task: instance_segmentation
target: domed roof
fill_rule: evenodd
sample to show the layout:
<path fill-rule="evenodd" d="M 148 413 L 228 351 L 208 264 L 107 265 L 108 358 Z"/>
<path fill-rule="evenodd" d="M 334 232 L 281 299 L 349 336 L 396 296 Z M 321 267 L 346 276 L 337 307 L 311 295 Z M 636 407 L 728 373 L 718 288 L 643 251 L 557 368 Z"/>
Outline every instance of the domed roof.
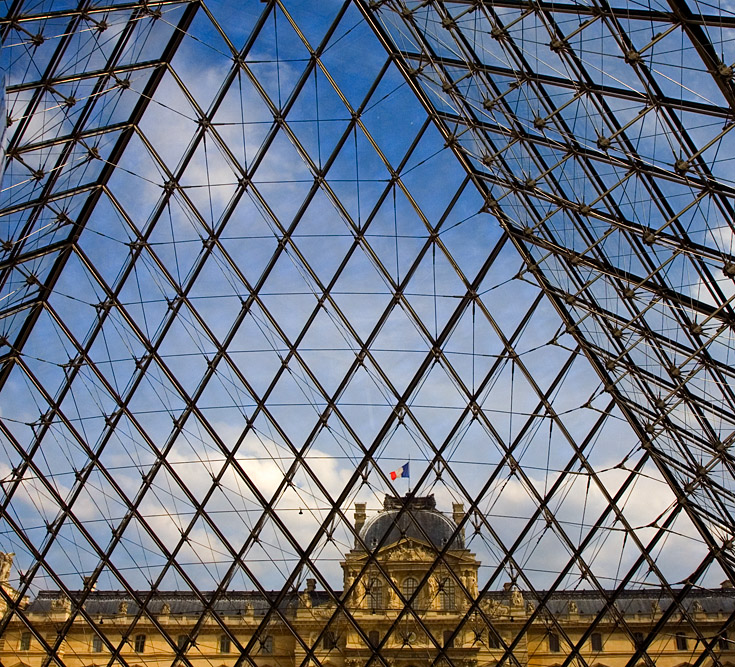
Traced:
<path fill-rule="evenodd" d="M 433 495 L 420 497 L 406 498 L 391 496 L 385 497 L 383 510 L 366 522 L 359 534 L 365 545 L 370 549 L 381 547 L 396 543 L 405 536 L 433 546 L 437 549 L 442 549 L 456 531 L 457 525 L 453 520 L 436 510 L 436 504 Z M 449 549 L 464 549 L 463 539 L 459 533 L 454 538 Z M 399 516 L 399 511 L 407 504 L 406 510 Z"/>

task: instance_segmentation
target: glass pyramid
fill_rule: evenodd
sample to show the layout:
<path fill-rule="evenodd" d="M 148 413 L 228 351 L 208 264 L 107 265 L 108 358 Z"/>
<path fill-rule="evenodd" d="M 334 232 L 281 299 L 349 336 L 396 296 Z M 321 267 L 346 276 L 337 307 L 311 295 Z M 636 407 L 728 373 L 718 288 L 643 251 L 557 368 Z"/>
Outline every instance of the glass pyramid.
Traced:
<path fill-rule="evenodd" d="M 126 1 L 5 0 L 2 24 L 7 123 L 1 199 L 0 372 L 0 551 L 15 554 L 0 632 L 20 621 L 41 644 L 49 662 L 65 664 L 64 629 L 49 639 L 24 611 L 27 600 L 54 589 L 72 599 L 71 617 L 100 629 L 84 606 L 94 590 L 122 591 L 136 600 L 138 618 L 153 617 L 158 590 L 190 593 L 202 604 L 201 624 L 219 602 L 244 591 L 271 592 L 262 624 L 282 615 L 282 602 L 312 579 L 337 611 L 346 613 L 340 563 L 359 538 L 352 516 L 358 503 L 374 514 L 388 496 L 435 497 L 440 510 L 463 504 L 459 528 L 481 565 L 466 619 L 478 613 L 480 599 L 510 583 L 536 602 L 526 627 L 543 617 L 554 593 L 585 590 L 603 602 L 589 632 L 631 591 L 665 591 L 664 615 L 696 634 L 690 596 L 735 578 L 733 563 L 735 211 L 733 204 L 735 8 L 727 2 L 301 0 Z M 720 661 L 711 638 L 701 638 L 690 664 Z M 565 661 L 586 663 L 578 644 L 570 640 Z M 317 640 L 293 630 L 309 660 Z M 631 653 L 630 665 L 658 658 L 644 647 Z M 514 642 L 507 642 L 500 661 L 519 662 Z M 411 477 L 390 476 L 409 462 Z M 444 650 L 430 660 L 453 660 Z"/>

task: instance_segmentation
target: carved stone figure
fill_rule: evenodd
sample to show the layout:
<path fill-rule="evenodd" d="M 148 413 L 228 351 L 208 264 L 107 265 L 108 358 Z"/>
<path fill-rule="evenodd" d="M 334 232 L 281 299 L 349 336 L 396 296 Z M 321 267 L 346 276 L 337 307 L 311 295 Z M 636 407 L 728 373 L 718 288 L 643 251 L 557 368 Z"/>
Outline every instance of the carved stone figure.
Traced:
<path fill-rule="evenodd" d="M 8 553 L 0 552 L 0 583 L 8 583 L 11 569 L 15 553 Z"/>
<path fill-rule="evenodd" d="M 485 599 L 481 604 L 482 608 L 489 617 L 494 618 L 504 615 L 508 612 L 508 606 L 502 605 L 499 601 L 492 599 Z"/>
<path fill-rule="evenodd" d="M 438 594 L 439 588 L 439 584 L 435 576 L 430 576 L 427 582 L 427 591 L 429 604 L 432 604 L 436 598 Z"/>
<path fill-rule="evenodd" d="M 386 586 L 386 603 L 388 608 L 398 608 L 400 605 L 400 601 L 395 589 L 393 587 L 394 585 L 397 589 L 398 585 L 396 578 L 391 578 L 392 586 Z"/>

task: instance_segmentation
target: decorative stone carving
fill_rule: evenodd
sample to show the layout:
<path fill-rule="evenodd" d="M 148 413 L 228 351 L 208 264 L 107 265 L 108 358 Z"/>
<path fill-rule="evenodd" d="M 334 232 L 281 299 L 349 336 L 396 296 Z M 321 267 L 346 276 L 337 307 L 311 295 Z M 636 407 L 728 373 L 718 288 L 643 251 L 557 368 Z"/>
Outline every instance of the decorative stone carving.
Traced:
<path fill-rule="evenodd" d="M 166 616 L 170 614 L 171 610 L 170 605 L 168 602 L 164 602 L 162 605 L 160 612 L 161 615 Z"/>
<path fill-rule="evenodd" d="M 523 596 L 521 592 L 518 588 L 514 588 L 511 593 L 511 599 L 510 599 L 512 607 L 524 607 L 524 601 Z"/>
<path fill-rule="evenodd" d="M 393 561 L 410 562 L 414 562 L 424 560 L 433 560 L 433 554 L 424 547 L 419 545 L 410 544 L 406 542 L 402 542 L 387 555 L 387 560 Z"/>
<path fill-rule="evenodd" d="M 52 613 L 67 613 L 71 611 L 71 600 L 63 595 L 53 599 L 50 606 Z"/>
<path fill-rule="evenodd" d="M 500 616 L 507 615 L 508 611 L 509 611 L 507 606 L 502 604 L 498 601 L 493 599 L 487 599 L 482 601 L 481 606 L 486 615 L 492 618 L 496 618 Z"/>
<path fill-rule="evenodd" d="M 576 615 L 580 612 L 579 611 L 577 603 L 573 600 L 571 600 L 568 604 L 568 614 L 571 615 Z"/>
<path fill-rule="evenodd" d="M 124 600 L 119 603 L 118 608 L 118 614 L 121 615 L 127 615 L 128 611 L 128 602 Z"/>

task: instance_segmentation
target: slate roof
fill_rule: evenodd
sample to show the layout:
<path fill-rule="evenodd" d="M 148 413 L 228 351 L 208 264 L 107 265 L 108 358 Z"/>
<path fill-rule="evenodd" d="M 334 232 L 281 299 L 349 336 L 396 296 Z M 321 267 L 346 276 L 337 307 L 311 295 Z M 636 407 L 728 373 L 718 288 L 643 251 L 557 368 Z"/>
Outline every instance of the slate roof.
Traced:
<path fill-rule="evenodd" d="M 255 616 L 264 615 L 270 606 L 269 600 L 276 600 L 278 591 L 267 592 L 266 596 L 254 591 L 229 592 L 213 606 L 218 614 L 228 616 L 245 615 L 250 608 Z M 605 599 L 599 592 L 581 590 L 577 591 L 562 591 L 553 593 L 546 606 L 550 613 L 559 616 L 566 615 L 572 600 L 576 605 L 580 616 L 594 616 L 605 608 Z M 641 614 L 650 614 L 655 604 L 663 611 L 671 604 L 672 597 L 662 589 L 623 591 L 616 601 L 617 608 L 626 615 Z M 701 589 L 688 592 L 683 607 L 691 612 L 695 611 L 694 606 L 697 601 L 705 613 L 725 612 L 729 614 L 735 612 L 735 589 Z M 127 613 L 133 615 L 137 614 L 138 606 L 131 595 L 123 591 L 93 591 L 85 600 L 85 610 L 92 615 L 113 616 L 118 615 L 121 602 L 127 603 Z M 171 615 L 199 615 L 204 608 L 203 603 L 192 593 L 169 591 L 157 593 L 147 606 L 151 613 L 160 614 L 164 604 L 168 603 Z M 53 600 L 59 600 L 59 591 L 41 591 L 29 604 L 25 613 L 50 613 Z M 325 591 L 313 591 L 311 596 L 313 607 L 329 603 L 330 594 Z M 282 601 L 281 609 L 286 612 L 293 611 L 299 604 L 298 595 L 290 594 Z M 509 594 L 503 591 L 492 591 L 485 594 L 485 599 L 492 599 L 507 604 L 509 600 Z M 527 591 L 521 591 L 526 602 L 530 601 L 537 605 L 545 595 L 546 591 L 538 591 L 538 596 L 533 596 Z M 82 592 L 72 592 L 72 599 L 77 600 L 82 597 Z M 143 601 L 149 592 L 140 591 L 136 593 Z M 213 592 L 205 592 L 201 595 L 206 599 L 211 599 Z M 612 597 L 614 591 L 606 591 L 607 596 Z M 342 591 L 335 591 L 335 596 L 340 597 Z"/>
<path fill-rule="evenodd" d="M 386 495 L 383 510 L 366 522 L 360 533 L 364 544 L 371 549 L 397 543 L 401 538 L 408 537 L 429 544 L 438 549 L 442 549 L 455 531 L 457 527 L 454 521 L 435 509 L 434 495 L 411 498 L 396 497 Z M 458 534 L 452 542 L 450 549 L 464 549 L 463 538 Z M 407 510 L 399 516 L 400 509 L 404 504 L 408 505 Z"/>
<path fill-rule="evenodd" d="M 250 612 L 257 616 L 264 615 L 279 595 L 279 591 L 269 592 L 265 595 L 254 591 L 230 592 L 218 599 L 213 608 L 219 615 L 244 615 Z M 200 615 L 205 607 L 204 601 L 211 599 L 215 593 L 203 591 L 201 600 L 194 593 L 175 591 L 160 591 L 149 601 L 147 607 L 151 613 L 160 614 L 167 603 L 170 615 Z M 127 614 L 132 615 L 138 614 L 139 607 L 133 596 L 124 591 L 94 591 L 89 594 L 84 603 L 85 610 L 91 615 L 114 616 L 120 613 L 120 603 L 127 603 Z M 51 609 L 53 601 L 59 598 L 59 591 L 41 591 L 30 603 L 26 610 L 27 613 L 48 613 Z M 294 609 L 298 604 L 297 594 L 289 594 L 280 604 L 282 610 Z M 145 601 L 149 591 L 135 591 L 138 598 Z M 80 600 L 84 594 L 80 591 L 71 593 L 72 600 Z M 328 596 L 325 591 L 321 596 Z"/>
<path fill-rule="evenodd" d="M 615 591 L 606 591 L 604 595 L 596 591 L 584 590 L 575 591 L 555 591 L 546 604 L 546 609 L 555 616 L 568 614 L 570 602 L 574 602 L 580 615 L 596 615 L 606 607 L 606 599 L 612 599 Z M 668 592 L 662 589 L 653 588 L 640 590 L 626 590 L 619 594 L 615 601 L 615 607 L 626 615 L 641 614 L 650 614 L 657 604 L 661 611 L 666 609 L 671 605 L 673 598 Z M 696 589 L 688 592 L 683 603 L 683 608 L 690 612 L 694 612 L 695 603 L 701 604 L 701 611 L 708 613 L 726 612 L 731 614 L 735 609 L 735 589 Z M 530 601 L 536 605 L 545 597 L 547 591 L 538 591 L 535 596 L 526 591 L 522 591 L 524 601 Z M 486 594 L 486 598 L 495 599 L 502 602 L 509 600 L 508 594 L 502 591 L 494 591 Z M 679 592 L 674 588 L 674 595 Z"/>

